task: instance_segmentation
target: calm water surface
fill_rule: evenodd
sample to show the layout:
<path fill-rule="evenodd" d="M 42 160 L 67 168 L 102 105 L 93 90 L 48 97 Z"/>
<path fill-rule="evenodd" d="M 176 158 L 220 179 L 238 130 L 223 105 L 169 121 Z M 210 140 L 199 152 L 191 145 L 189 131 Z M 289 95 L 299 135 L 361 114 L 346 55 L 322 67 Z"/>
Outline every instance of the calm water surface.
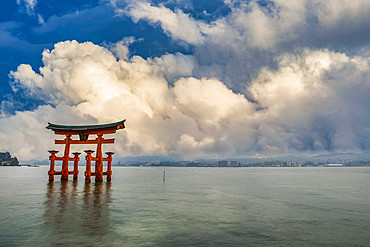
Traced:
<path fill-rule="evenodd" d="M 56 181 L 49 183 L 47 173 L 48 167 L 0 167 L 0 246 L 48 246 L 69 245 L 92 246 L 370 246 L 370 168 L 170 168 L 159 167 L 155 168 L 113 167 L 112 182 L 85 184 L 82 175 L 85 167 L 80 167 L 80 176 L 78 181 L 60 181 L 56 175 Z M 166 181 L 163 182 L 163 170 L 166 170 Z"/>

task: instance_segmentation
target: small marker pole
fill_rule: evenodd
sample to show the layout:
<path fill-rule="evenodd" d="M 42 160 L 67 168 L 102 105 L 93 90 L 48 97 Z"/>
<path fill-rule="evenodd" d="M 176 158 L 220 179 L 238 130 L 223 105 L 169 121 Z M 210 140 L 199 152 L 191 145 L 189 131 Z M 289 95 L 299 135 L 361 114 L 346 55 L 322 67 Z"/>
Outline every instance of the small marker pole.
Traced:
<path fill-rule="evenodd" d="M 163 181 L 165 181 L 165 172 L 164 170 L 163 177 Z"/>

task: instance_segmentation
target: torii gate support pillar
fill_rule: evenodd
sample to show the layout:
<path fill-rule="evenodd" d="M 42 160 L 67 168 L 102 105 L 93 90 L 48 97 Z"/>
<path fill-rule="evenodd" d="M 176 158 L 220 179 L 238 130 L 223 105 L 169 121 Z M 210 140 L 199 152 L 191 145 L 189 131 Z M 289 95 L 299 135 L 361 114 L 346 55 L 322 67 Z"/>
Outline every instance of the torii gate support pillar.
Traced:
<path fill-rule="evenodd" d="M 86 183 L 90 183 L 91 181 L 91 167 L 92 157 L 92 153 L 95 151 L 91 150 L 87 150 L 83 151 L 87 154 L 86 157 L 86 166 L 85 177 L 85 181 Z"/>

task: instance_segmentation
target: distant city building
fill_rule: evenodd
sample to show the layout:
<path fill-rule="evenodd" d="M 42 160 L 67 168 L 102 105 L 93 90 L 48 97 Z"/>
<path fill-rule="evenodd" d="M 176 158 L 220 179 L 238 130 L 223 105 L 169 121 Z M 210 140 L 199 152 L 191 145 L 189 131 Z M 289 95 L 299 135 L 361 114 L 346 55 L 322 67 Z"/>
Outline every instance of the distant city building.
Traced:
<path fill-rule="evenodd" d="M 218 167 L 227 167 L 228 165 L 228 161 L 224 160 L 222 161 L 218 161 Z"/>
<path fill-rule="evenodd" d="M 238 162 L 236 161 L 230 161 L 230 167 L 237 167 L 238 166 Z"/>

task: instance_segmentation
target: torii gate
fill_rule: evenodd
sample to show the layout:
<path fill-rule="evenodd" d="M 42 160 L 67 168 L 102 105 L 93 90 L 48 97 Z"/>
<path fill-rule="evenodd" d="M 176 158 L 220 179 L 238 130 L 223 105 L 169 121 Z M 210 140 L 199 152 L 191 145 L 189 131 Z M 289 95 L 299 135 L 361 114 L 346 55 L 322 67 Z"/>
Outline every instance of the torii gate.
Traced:
<path fill-rule="evenodd" d="M 48 173 L 49 177 L 49 181 L 54 181 L 54 175 L 61 175 L 61 180 L 68 180 L 68 175 L 73 174 L 73 179 L 77 180 L 79 171 L 78 170 L 79 155 L 82 154 L 77 152 L 72 153 L 74 157 L 69 156 L 71 144 L 97 144 L 96 157 L 92 157 L 93 150 L 83 150 L 86 154 L 86 163 L 85 182 L 91 182 L 91 176 L 95 176 L 95 182 L 103 181 L 103 175 L 107 175 L 107 181 L 110 181 L 112 173 L 111 168 L 112 158 L 113 152 L 106 152 L 108 158 L 103 158 L 102 149 L 102 144 L 109 143 L 114 143 L 114 139 L 104 139 L 102 134 L 111 134 L 116 132 L 117 130 L 125 128 L 124 124 L 125 120 L 114 123 L 97 125 L 77 126 L 58 125 L 56 124 L 48 123 L 47 129 L 51 129 L 57 135 L 64 135 L 67 137 L 63 140 L 55 140 L 55 144 L 65 144 L 64 155 L 63 157 L 57 157 L 56 154 L 60 151 L 51 150 L 49 151 L 50 155 L 50 169 Z M 62 171 L 55 171 L 55 160 L 59 160 L 63 161 L 62 166 Z M 69 161 L 74 161 L 74 171 L 68 171 L 68 167 Z M 103 173 L 103 161 L 108 161 L 108 166 L 107 171 Z M 95 161 L 95 172 L 91 172 L 91 161 Z M 88 139 L 91 134 L 96 134 L 97 138 L 93 140 Z M 74 134 L 79 136 L 79 140 L 74 140 L 71 138 Z"/>

